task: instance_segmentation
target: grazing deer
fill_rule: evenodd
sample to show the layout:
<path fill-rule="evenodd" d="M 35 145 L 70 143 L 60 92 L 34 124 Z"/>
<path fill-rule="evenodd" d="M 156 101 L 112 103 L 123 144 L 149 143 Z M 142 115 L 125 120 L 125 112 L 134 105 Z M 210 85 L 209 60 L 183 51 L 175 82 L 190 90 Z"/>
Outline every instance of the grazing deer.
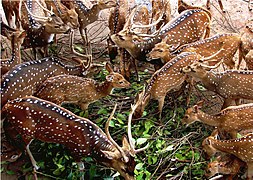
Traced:
<path fill-rule="evenodd" d="M 239 34 L 218 34 L 209 38 L 201 40 L 191 43 L 183 45 L 176 49 L 177 50 L 172 51 L 173 47 L 171 47 L 171 45 L 164 43 L 166 42 L 157 43 L 150 53 L 148 55 L 151 61 L 153 59 L 161 58 L 163 63 L 165 63 L 169 61 L 174 57 L 181 53 L 182 52 L 195 52 L 199 54 L 205 58 L 206 57 L 212 57 L 205 61 L 210 65 L 214 65 L 221 61 L 225 64 L 231 69 L 239 68 L 238 67 L 233 59 L 234 56 L 237 51 L 240 47 L 241 43 L 241 38 Z M 215 54 L 215 56 L 211 55 Z"/>
<path fill-rule="evenodd" d="M 166 43 L 174 46 L 175 48 L 187 43 L 193 42 L 205 37 L 209 36 L 210 24 L 210 16 L 204 11 L 200 9 L 192 9 L 194 10 L 189 10 L 182 12 L 179 16 L 175 18 L 165 25 L 159 30 L 151 34 L 142 34 L 134 33 L 133 29 L 142 27 L 144 28 L 151 27 L 157 24 L 161 19 L 154 23 L 147 25 L 140 25 L 134 24 L 130 27 L 124 29 L 118 33 L 111 36 L 112 40 L 114 41 L 117 46 L 124 48 L 131 54 L 131 56 L 138 60 L 146 61 L 146 54 L 154 47 L 156 43 L 158 43 L 163 39 Z M 155 64 L 158 62 L 150 62 Z M 194 31 L 190 30 L 194 28 Z M 162 63 L 157 63 L 160 65 Z"/>
<path fill-rule="evenodd" d="M 244 28 L 243 29 L 241 33 L 241 38 L 242 40 L 240 52 L 239 62 L 240 64 L 243 58 L 246 62 L 246 67 L 247 65 L 248 69 L 253 70 L 252 65 L 253 67 L 252 59 L 252 55 L 248 55 L 249 52 L 253 50 L 253 25 L 251 24 L 252 25 L 248 25 Z M 247 55 L 247 59 L 246 57 Z"/>
<path fill-rule="evenodd" d="M 36 58 L 36 47 L 44 47 L 44 53 L 40 53 L 44 56 L 48 56 L 47 47 L 47 45 L 53 41 L 54 34 L 61 34 L 66 32 L 70 29 L 69 28 L 61 19 L 61 18 L 51 13 L 51 16 L 47 17 L 44 16 L 34 15 L 33 12 L 36 12 L 36 15 L 40 13 L 45 14 L 40 4 L 36 3 L 37 1 L 26 0 L 28 1 L 23 3 L 21 21 L 22 19 L 22 26 L 27 33 L 27 37 L 25 39 L 23 44 L 24 48 L 33 48 L 33 50 L 35 58 Z"/>
<path fill-rule="evenodd" d="M 249 134 L 242 137 L 242 138 L 227 140 L 219 140 L 214 136 L 210 136 L 203 141 L 202 144 L 204 151 L 210 156 L 214 155 L 217 152 L 222 152 L 235 155 L 237 157 L 243 161 L 247 164 L 248 171 L 247 175 L 248 179 L 252 179 L 253 177 L 253 133 L 249 133 Z"/>
<path fill-rule="evenodd" d="M 224 98 L 225 99 L 222 108 L 223 109 L 227 107 L 231 104 L 231 102 L 235 100 L 237 105 L 238 105 L 239 99 L 244 98 L 242 99 L 246 99 L 253 100 L 253 71 L 235 70 L 229 70 L 222 72 L 216 72 L 206 70 L 212 68 L 214 68 L 203 64 L 199 62 L 195 62 L 189 66 L 183 68 L 183 72 L 184 72 L 192 77 L 197 81 L 198 81 L 202 82 L 205 88 L 218 94 Z"/>
<path fill-rule="evenodd" d="M 237 133 L 242 130 L 253 129 L 253 103 L 245 104 L 237 106 L 232 106 L 228 107 L 217 114 L 211 115 L 208 114 L 200 110 L 203 104 L 202 100 L 195 105 L 191 108 L 187 109 L 183 119 L 182 118 L 182 123 L 188 125 L 196 121 L 199 121 L 203 123 L 208 125 L 217 127 L 218 131 L 223 135 L 229 134 L 232 138 L 236 138 L 237 137 Z"/>
<path fill-rule="evenodd" d="M 78 14 L 76 12 L 74 7 L 72 7 L 69 9 L 65 6 L 62 4 L 60 0 L 45 0 L 47 7 L 49 10 L 52 6 L 54 14 L 61 18 L 63 22 L 67 25 L 69 23 L 72 28 L 75 29 L 79 27 L 78 16 Z"/>
<path fill-rule="evenodd" d="M 186 75 L 185 74 L 181 72 L 182 68 L 192 63 L 196 60 L 200 58 L 200 56 L 195 53 L 187 52 L 181 54 L 174 58 L 169 62 L 167 63 L 160 69 L 155 72 L 150 79 L 148 84 L 141 94 L 138 95 L 136 104 L 137 106 L 136 110 L 133 117 L 137 118 L 141 117 L 143 113 L 145 107 L 148 103 L 150 99 L 153 99 L 158 100 L 159 106 L 158 104 L 158 109 L 160 113 L 159 116 L 161 118 L 162 109 L 164 104 L 164 100 L 167 93 L 172 90 L 178 90 L 186 79 Z"/>
<path fill-rule="evenodd" d="M 104 97 L 108 95 L 112 92 L 113 88 L 126 88 L 130 86 L 130 83 L 124 79 L 122 75 L 114 72 L 110 65 L 107 62 L 106 68 L 109 73 L 110 74 L 106 76 L 106 80 L 101 84 L 92 79 L 68 75 L 62 75 L 56 76 L 49 78 L 41 85 L 39 89 L 34 95 L 40 98 L 47 100 L 59 105 L 60 105 L 64 102 L 76 102 L 80 106 L 82 110 L 88 109 L 89 104 L 98 100 L 99 99 Z"/>
<path fill-rule="evenodd" d="M 210 178 L 217 174 L 227 175 L 228 177 L 228 179 L 233 179 L 233 177 L 237 175 L 240 171 L 241 167 L 245 167 L 246 166 L 245 162 L 241 161 L 240 159 L 233 155 L 221 155 L 223 156 L 218 156 L 215 160 L 209 163 L 207 168 L 207 172 L 205 175 Z"/>
<path fill-rule="evenodd" d="M 11 42 L 12 55 L 11 59 L 3 59 L 0 61 L 1 63 L 1 67 L 0 72 L 1 70 L 1 75 L 5 74 L 6 73 L 17 64 L 21 64 L 21 53 L 20 49 L 24 39 L 26 37 L 26 33 L 25 31 L 21 31 L 17 30 L 16 32 L 9 34 L 10 33 L 6 32 L 7 37 Z"/>
<path fill-rule="evenodd" d="M 10 100 L 20 97 L 23 97 L 28 95 L 32 95 L 36 92 L 38 87 L 48 78 L 54 76 L 64 74 L 78 75 L 82 75 L 90 66 L 90 61 L 86 67 L 82 61 L 80 64 L 74 66 L 68 65 L 61 63 L 58 58 L 51 57 L 49 58 L 44 58 L 44 59 L 27 62 L 21 64 L 16 66 L 2 77 L 1 86 L 1 104 L 2 106 Z"/>
<path fill-rule="evenodd" d="M 112 118 L 114 111 L 115 113 L 116 106 L 106 124 L 105 133 L 95 124 L 86 118 L 80 117 L 69 111 L 53 103 L 32 96 L 28 96 L 20 99 L 19 98 L 9 102 L 3 107 L 2 112 L 4 119 L 4 129 L 6 133 L 11 139 L 15 139 L 15 135 L 20 134 L 26 146 L 26 151 L 30 158 L 35 170 L 39 169 L 29 147 L 34 138 L 45 142 L 62 144 L 70 151 L 74 159 L 78 163 L 80 171 L 84 169 L 83 164 L 80 160 L 84 157 L 89 156 L 93 157 L 96 161 L 104 165 L 112 168 L 116 170 L 127 180 L 134 180 L 134 172 L 135 166 L 134 155 L 144 149 L 135 150 L 132 145 L 132 139 L 129 138 L 130 145 L 124 135 L 122 141 L 123 146 L 121 147 L 113 140 L 109 132 L 109 123 Z M 130 133 L 129 137 L 131 136 L 131 124 L 130 127 Z"/>

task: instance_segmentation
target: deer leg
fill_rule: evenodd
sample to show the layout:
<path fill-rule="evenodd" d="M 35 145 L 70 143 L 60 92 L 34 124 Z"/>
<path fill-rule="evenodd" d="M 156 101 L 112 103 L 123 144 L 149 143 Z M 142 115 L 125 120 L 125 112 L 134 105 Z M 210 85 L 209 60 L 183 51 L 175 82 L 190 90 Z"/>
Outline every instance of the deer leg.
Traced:
<path fill-rule="evenodd" d="M 225 10 L 223 9 L 223 5 L 221 0 L 218 0 L 219 6 L 223 13 L 225 13 Z"/>
<path fill-rule="evenodd" d="M 210 9 L 210 0 L 207 0 L 206 6 L 209 11 Z"/>
<path fill-rule="evenodd" d="M 206 28 L 206 32 L 204 38 L 206 38 L 210 37 L 210 29 L 211 29 L 209 24 Z"/>
<path fill-rule="evenodd" d="M 84 171 L 84 163 L 82 162 L 77 162 L 79 170 L 82 172 Z M 82 180 L 84 180 L 84 175 L 83 175 L 79 178 Z"/>
<path fill-rule="evenodd" d="M 235 103 L 236 105 L 240 105 L 241 103 L 241 99 L 235 99 Z"/>
<path fill-rule="evenodd" d="M 223 109 L 231 105 L 232 99 L 225 99 L 223 104 L 222 109 Z"/>
<path fill-rule="evenodd" d="M 253 9 L 251 5 L 252 3 L 251 4 L 252 0 L 249 0 L 248 5 L 248 7 L 249 11 L 253 11 L 251 10 Z"/>
<path fill-rule="evenodd" d="M 39 165 L 38 167 L 37 164 L 29 148 L 29 146 L 33 140 L 32 140 L 27 144 L 26 149 L 27 153 L 29 156 L 32 164 L 35 170 L 35 171 L 39 169 Z"/>
<path fill-rule="evenodd" d="M 131 57 L 134 68 L 136 76 L 138 82 L 140 82 L 140 78 L 138 74 L 137 62 L 136 59 L 132 58 Z"/>
<path fill-rule="evenodd" d="M 158 102 L 159 118 L 161 121 L 162 109 L 163 109 L 165 96 L 161 97 L 159 97 Z"/>
<path fill-rule="evenodd" d="M 34 56 L 35 60 L 37 60 L 37 55 L 36 48 L 34 46 L 32 49 Z"/>

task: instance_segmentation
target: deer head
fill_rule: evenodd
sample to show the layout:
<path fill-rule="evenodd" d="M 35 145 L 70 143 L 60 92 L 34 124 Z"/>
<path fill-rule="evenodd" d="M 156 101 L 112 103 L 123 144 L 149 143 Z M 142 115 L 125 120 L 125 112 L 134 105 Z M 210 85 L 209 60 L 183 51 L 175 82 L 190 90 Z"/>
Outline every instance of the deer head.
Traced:
<path fill-rule="evenodd" d="M 126 88 L 130 87 L 131 84 L 120 74 L 113 71 L 112 67 L 111 67 L 108 62 L 106 65 L 106 69 L 109 73 L 110 74 L 106 76 L 106 79 L 108 83 L 109 81 L 112 85 L 112 87 L 117 88 Z"/>
<path fill-rule="evenodd" d="M 162 59 L 163 63 L 166 63 L 167 62 L 174 57 L 176 56 L 171 53 L 175 48 L 174 45 L 170 44 L 172 45 L 167 44 L 167 43 L 162 41 L 161 43 L 157 43 L 153 49 L 147 55 L 149 61 L 155 59 Z"/>
<path fill-rule="evenodd" d="M 70 9 L 66 9 L 68 10 L 66 12 L 62 14 L 62 18 L 64 22 L 69 22 L 72 28 L 76 29 L 77 28 L 80 26 L 78 20 L 78 15 L 75 10 L 74 8 Z"/>
<path fill-rule="evenodd" d="M 116 0 L 99 0 L 97 4 L 100 10 L 101 8 L 101 10 L 113 7 L 117 6 L 116 5 Z"/>
<path fill-rule="evenodd" d="M 198 121 L 198 117 L 197 115 L 199 110 L 199 108 L 200 110 L 203 105 L 203 102 L 205 101 L 199 101 L 197 104 L 190 108 L 186 110 L 186 112 L 182 120 L 182 123 L 185 124 L 189 125 L 190 124 L 196 121 Z"/>

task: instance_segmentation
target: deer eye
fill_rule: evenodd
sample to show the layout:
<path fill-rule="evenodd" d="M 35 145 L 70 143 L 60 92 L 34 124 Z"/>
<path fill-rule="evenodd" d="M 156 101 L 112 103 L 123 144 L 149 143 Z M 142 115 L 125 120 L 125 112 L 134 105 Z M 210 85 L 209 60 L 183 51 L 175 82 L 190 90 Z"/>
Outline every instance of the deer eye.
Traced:
<path fill-rule="evenodd" d="M 157 50 L 160 52 L 163 52 L 163 50 L 161 49 Z"/>
<path fill-rule="evenodd" d="M 70 19 L 73 19 L 72 15 L 71 17 L 70 15 Z"/>
<path fill-rule="evenodd" d="M 186 115 L 185 118 L 188 119 L 189 119 L 189 115 Z"/>

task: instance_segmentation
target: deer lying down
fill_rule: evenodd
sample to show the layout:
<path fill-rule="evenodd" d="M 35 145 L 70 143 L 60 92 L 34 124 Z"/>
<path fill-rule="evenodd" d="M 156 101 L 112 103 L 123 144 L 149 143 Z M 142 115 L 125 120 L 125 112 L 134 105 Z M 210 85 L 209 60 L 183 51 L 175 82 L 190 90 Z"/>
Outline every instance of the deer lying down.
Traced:
<path fill-rule="evenodd" d="M 219 113 L 214 115 L 211 115 L 207 114 L 200 110 L 201 106 L 202 108 L 203 101 L 202 101 L 187 110 L 183 119 L 182 118 L 182 123 L 187 124 L 194 123 L 192 122 L 198 121 L 202 122 L 211 126 L 213 126 L 217 127 L 219 132 L 223 135 L 226 133 L 230 134 L 232 138 L 236 138 L 237 132 L 244 130 L 252 129 L 253 131 L 253 103 L 240 105 L 238 106 L 231 106 L 223 110 Z"/>
<path fill-rule="evenodd" d="M 7 136 L 11 139 L 15 139 L 18 134 L 20 135 L 26 146 L 26 150 L 36 171 L 39 168 L 29 148 L 30 143 L 35 139 L 45 142 L 62 144 L 70 151 L 74 159 L 78 163 L 80 171 L 84 169 L 81 159 L 84 157 L 91 156 L 100 163 L 116 170 L 127 180 L 134 180 L 134 174 L 135 164 L 134 155 L 145 148 L 135 150 L 133 144 L 129 143 L 125 136 L 123 136 L 123 147 L 120 147 L 112 138 L 109 132 L 109 123 L 116 109 L 116 105 L 112 114 L 106 124 L 105 133 L 95 124 L 88 119 L 80 117 L 69 111 L 53 103 L 32 96 L 28 96 L 23 98 L 19 98 L 9 102 L 2 108 L 2 116 L 4 119 L 4 129 Z M 131 132 L 128 130 L 129 142 L 133 141 L 129 137 L 132 137 Z M 131 130 L 131 122 L 128 122 L 129 128 Z"/>
<path fill-rule="evenodd" d="M 237 157 L 243 161 L 247 164 L 248 171 L 247 172 L 248 179 L 252 179 L 253 177 L 253 132 L 243 137 L 238 139 L 224 140 L 219 140 L 214 136 L 210 136 L 203 141 L 202 144 L 204 150 L 209 156 L 213 156 L 216 152 L 222 152 L 235 155 Z"/>
<path fill-rule="evenodd" d="M 197 81 L 203 82 L 202 83 L 206 89 L 210 90 L 218 94 L 224 98 L 224 103 L 222 107 L 222 109 L 228 107 L 231 103 L 231 102 L 235 100 L 238 105 L 239 98 L 240 99 L 246 99 L 253 100 L 253 71 L 233 70 L 228 70 L 223 72 L 219 72 L 207 71 L 209 70 L 206 70 L 212 68 L 203 64 L 199 62 L 195 62 L 189 66 L 183 68 L 183 71 Z"/>
<path fill-rule="evenodd" d="M 76 102 L 80 106 L 82 110 L 86 110 L 89 104 L 97 100 L 110 94 L 113 88 L 125 88 L 130 87 L 130 83 L 119 73 L 115 73 L 109 64 L 107 62 L 106 67 L 107 71 L 109 71 L 109 75 L 106 76 L 106 81 L 101 84 L 92 79 L 68 75 L 61 75 L 49 78 L 44 82 L 35 94 L 39 98 L 47 100 L 60 105 L 64 102 Z"/>

